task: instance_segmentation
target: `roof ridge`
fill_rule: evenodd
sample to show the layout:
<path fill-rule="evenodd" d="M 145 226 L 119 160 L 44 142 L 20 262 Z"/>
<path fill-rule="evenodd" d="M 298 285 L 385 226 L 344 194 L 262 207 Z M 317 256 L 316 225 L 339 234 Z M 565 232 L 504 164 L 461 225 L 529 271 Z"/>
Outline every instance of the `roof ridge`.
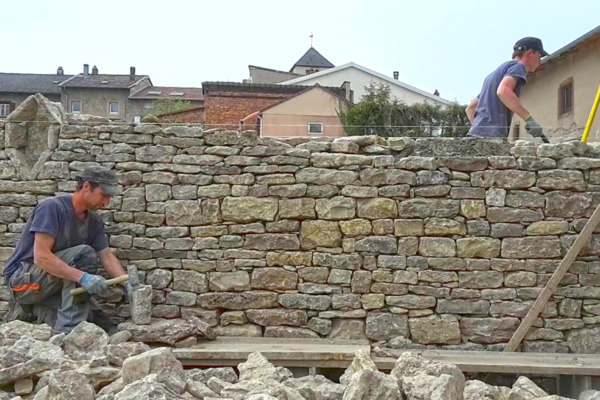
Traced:
<path fill-rule="evenodd" d="M 453 101 L 440 97 L 402 81 L 393 78 L 358 64 L 351 61 L 345 64 L 332 68 L 326 69 L 316 73 L 289 80 L 284 82 L 278 83 L 278 85 L 301 85 L 304 81 L 319 77 L 352 67 L 356 68 L 364 72 L 404 88 L 420 94 L 433 100 L 439 101 L 440 103 L 449 104 L 455 103 Z"/>
<path fill-rule="evenodd" d="M 291 73 L 295 67 L 298 66 L 308 66 L 321 67 L 332 68 L 336 66 L 328 60 L 317 50 L 313 47 L 311 46 L 298 60 L 292 67 L 290 70 Z M 312 50 L 315 54 L 323 60 L 321 61 L 323 65 L 307 64 L 300 64 L 305 58 L 307 59 L 306 63 L 309 63 L 308 59 L 310 59 L 310 54 L 309 54 Z"/>

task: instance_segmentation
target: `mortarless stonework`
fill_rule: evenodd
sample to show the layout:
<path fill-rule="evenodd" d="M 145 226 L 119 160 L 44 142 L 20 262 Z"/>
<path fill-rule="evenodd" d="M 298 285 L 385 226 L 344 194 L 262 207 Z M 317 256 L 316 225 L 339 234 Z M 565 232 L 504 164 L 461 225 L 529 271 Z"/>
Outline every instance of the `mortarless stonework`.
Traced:
<path fill-rule="evenodd" d="M 600 147 L 580 143 L 538 146 L 481 139 L 424 139 L 365 137 L 260 139 L 254 131 L 205 131 L 196 126 L 126 125 L 95 117 L 86 121 L 67 116 L 58 136 L 58 144 L 34 180 L 23 180 L 18 163 L 8 158 L 12 144 L 6 140 L 11 121 L 0 121 L 0 265 L 8 258 L 33 207 L 50 196 L 73 193 L 80 172 L 92 162 L 114 168 L 124 189 L 101 213 L 110 244 L 124 265 L 137 265 L 143 283 L 153 286 L 153 317 L 171 319 L 196 317 L 218 328 L 218 335 L 297 337 L 366 338 L 381 344 L 403 336 L 418 346 L 433 345 L 443 348 L 503 348 L 523 317 L 600 201 Z M 526 337 L 522 350 L 598 352 L 600 313 L 600 234 L 593 236 Z M 116 318 L 129 319 L 129 306 L 118 289 L 102 300 Z M 6 288 L 1 289 L 0 310 L 8 309 Z"/>

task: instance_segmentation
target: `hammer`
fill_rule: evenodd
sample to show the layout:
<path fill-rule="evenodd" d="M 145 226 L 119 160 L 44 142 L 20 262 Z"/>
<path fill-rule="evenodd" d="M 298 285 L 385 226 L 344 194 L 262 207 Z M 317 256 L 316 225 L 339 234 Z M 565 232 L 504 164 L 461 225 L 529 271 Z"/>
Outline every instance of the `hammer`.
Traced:
<path fill-rule="evenodd" d="M 105 282 L 107 286 L 110 286 L 118 284 L 125 282 L 130 281 L 130 275 L 123 275 L 121 276 L 107 280 Z M 85 293 L 85 289 L 80 287 L 80 288 L 71 289 L 70 292 L 73 296 L 78 295 Z M 137 277 L 137 270 L 136 272 L 136 279 Z M 139 279 L 137 282 L 139 286 Z M 132 287 L 134 286 L 132 282 Z M 128 271 L 129 273 L 129 269 L 128 267 Z"/>

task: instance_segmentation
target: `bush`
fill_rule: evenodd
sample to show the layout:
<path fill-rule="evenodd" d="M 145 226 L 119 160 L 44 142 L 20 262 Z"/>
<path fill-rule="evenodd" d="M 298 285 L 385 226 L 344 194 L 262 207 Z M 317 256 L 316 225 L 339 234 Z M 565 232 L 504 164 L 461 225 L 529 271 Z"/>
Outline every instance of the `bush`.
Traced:
<path fill-rule="evenodd" d="M 347 110 L 339 113 L 340 118 L 346 132 L 349 136 L 364 135 L 375 135 L 387 137 L 409 136 L 414 137 L 428 137 L 432 136 L 455 137 L 466 136 L 469 129 L 469 122 L 465 113 L 465 107 L 456 102 L 444 107 L 437 103 L 433 104 L 428 102 L 418 103 L 409 106 L 391 95 L 391 89 L 385 84 L 371 82 L 369 86 L 365 87 L 367 93 L 361 97 L 361 102 L 357 104 L 350 104 Z"/>

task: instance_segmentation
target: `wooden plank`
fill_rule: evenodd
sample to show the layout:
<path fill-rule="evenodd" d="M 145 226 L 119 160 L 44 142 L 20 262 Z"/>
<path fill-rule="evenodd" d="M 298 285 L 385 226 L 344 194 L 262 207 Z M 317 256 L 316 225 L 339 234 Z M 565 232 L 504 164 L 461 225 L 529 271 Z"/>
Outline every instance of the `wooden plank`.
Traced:
<path fill-rule="evenodd" d="M 192 348 L 184 349 L 172 349 L 175 356 L 186 366 L 204 367 L 235 366 L 246 361 L 248 354 L 258 350 L 276 366 L 295 367 L 348 368 L 357 350 L 362 348 L 371 349 L 367 341 L 349 341 L 343 342 L 321 339 L 226 338 L 220 337 L 215 341 L 203 343 Z M 433 360 L 455 364 L 464 372 L 484 372 L 518 374 L 594 375 L 600 376 L 600 356 L 588 354 L 514 353 L 429 350 L 405 350 Z M 380 370 L 391 370 L 397 361 L 397 357 L 371 357 Z M 404 351 L 398 350 L 399 357 Z"/>
<path fill-rule="evenodd" d="M 594 230 L 600 221 L 600 204 L 596 209 L 575 241 L 539 296 L 536 300 L 505 348 L 503 352 L 514 352 L 517 348 L 531 327 L 534 321 L 545 307 L 548 300 L 554 293 L 560 282 L 584 246 Z"/>

